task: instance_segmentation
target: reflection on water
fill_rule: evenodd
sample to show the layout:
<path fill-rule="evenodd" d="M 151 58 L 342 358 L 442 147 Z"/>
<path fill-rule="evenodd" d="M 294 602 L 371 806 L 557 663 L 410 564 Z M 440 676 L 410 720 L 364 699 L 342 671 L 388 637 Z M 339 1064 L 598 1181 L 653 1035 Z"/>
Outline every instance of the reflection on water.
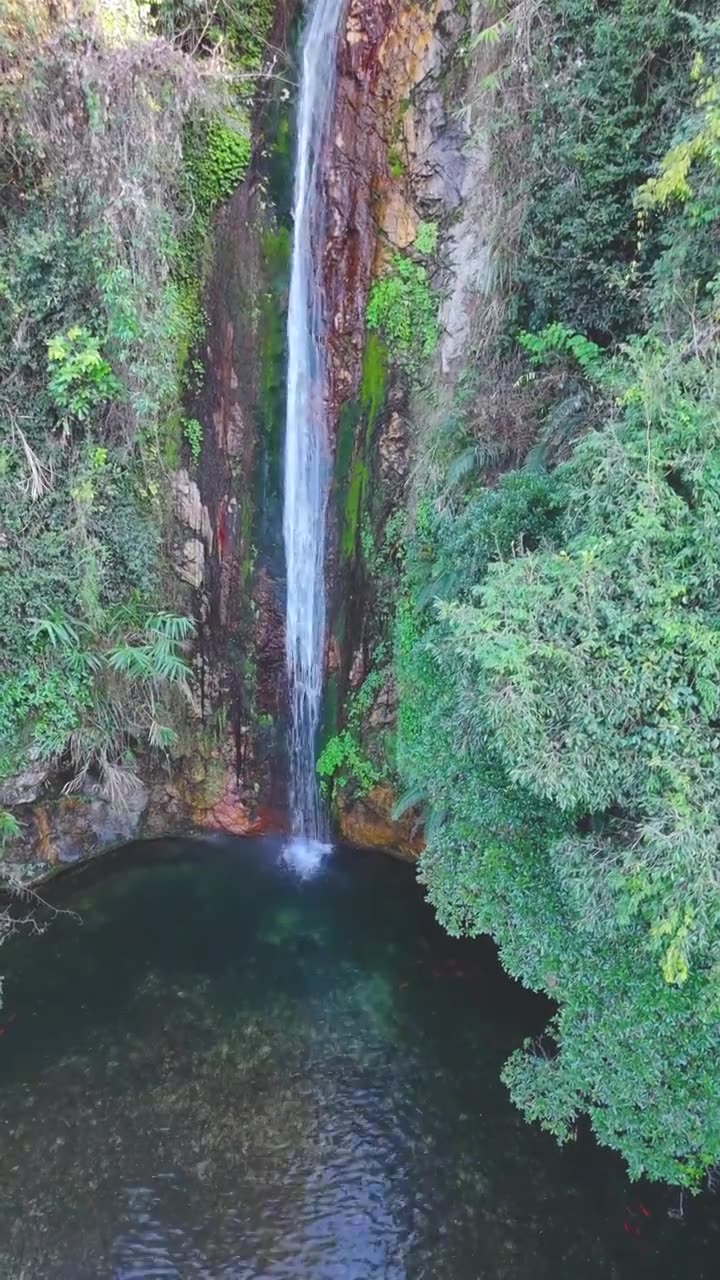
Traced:
<path fill-rule="evenodd" d="M 669 1219 L 666 1192 L 626 1184 L 619 1162 L 584 1138 L 562 1152 L 515 1113 L 498 1079 L 501 1062 L 516 1045 L 543 1025 L 548 1009 L 503 978 L 489 945 L 451 942 L 436 928 L 406 869 L 367 855 L 338 853 L 309 881 L 289 874 L 279 841 L 175 842 L 135 848 L 93 870 L 94 883 L 78 879 L 67 901 L 83 919 L 62 918 L 44 938 L 3 949 L 6 982 L 0 1046 L 0 1277 L 4 1280 L 134 1280 L 167 1277 L 189 1280 L 507 1280 L 717 1277 L 718 1213 L 713 1198 L 691 1206 L 685 1224 Z"/>

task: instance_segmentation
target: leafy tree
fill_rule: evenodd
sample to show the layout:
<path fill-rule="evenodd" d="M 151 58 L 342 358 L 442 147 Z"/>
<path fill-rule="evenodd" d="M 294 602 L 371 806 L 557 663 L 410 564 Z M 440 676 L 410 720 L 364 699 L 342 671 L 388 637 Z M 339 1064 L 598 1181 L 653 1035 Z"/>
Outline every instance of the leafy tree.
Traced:
<path fill-rule="evenodd" d="M 508 972 L 557 1002 L 546 1035 L 513 1054 L 503 1076 L 523 1111 L 564 1142 L 587 1116 L 599 1141 L 622 1152 L 630 1172 L 696 1189 L 720 1157 L 720 1113 L 716 1066 L 720 1049 L 720 754 L 720 629 L 716 607 L 720 569 L 720 466 L 716 449 L 720 394 L 717 360 L 717 221 L 720 151 L 716 144 L 716 69 L 696 63 L 696 97 L 680 96 L 680 117 L 661 119 L 671 149 L 655 164 L 644 131 L 624 127 L 629 153 L 621 163 L 623 185 L 633 169 L 646 174 L 636 193 L 623 186 L 623 210 L 635 203 L 657 256 L 634 311 L 630 294 L 592 291 L 582 258 L 567 264 L 568 302 L 555 311 L 536 240 L 523 266 L 543 326 L 518 334 L 531 387 L 539 369 L 574 365 L 582 382 L 586 431 L 551 472 L 530 455 L 524 468 L 450 503 L 422 500 L 408 553 L 394 654 L 399 687 L 398 768 L 409 799 L 424 806 L 427 842 L 419 871 L 442 923 L 453 933 L 492 933 Z M 639 21 L 667 34 L 687 18 L 664 8 L 619 5 L 610 11 L 570 4 L 572 23 L 583 23 L 583 48 L 615 24 Z M 595 333 L 650 326 L 607 354 L 572 324 L 584 313 Z M 576 246 L 599 229 L 580 199 L 574 211 Z M 547 192 L 541 182 L 525 228 L 548 224 Z M 625 49 L 607 61 L 611 92 L 630 74 Z M 597 75 L 597 64 L 587 57 L 568 75 L 568 84 Z M 596 266 L 623 261 L 622 240 Z M 694 32 L 703 48 L 710 28 Z"/>
<path fill-rule="evenodd" d="M 523 172 L 515 193 L 526 200 L 521 252 L 516 275 L 520 313 L 528 328 L 537 329 L 556 320 L 604 344 L 641 330 L 646 322 L 644 283 L 661 246 L 653 228 L 639 242 L 634 200 L 637 188 L 649 178 L 669 145 L 681 111 L 692 100 L 688 72 L 698 41 L 708 39 L 715 6 L 707 0 L 694 0 L 680 8 L 668 0 L 622 0 L 608 5 L 592 0 L 554 0 L 541 8 L 533 50 Z M 497 145 L 502 156 L 502 134 Z"/>

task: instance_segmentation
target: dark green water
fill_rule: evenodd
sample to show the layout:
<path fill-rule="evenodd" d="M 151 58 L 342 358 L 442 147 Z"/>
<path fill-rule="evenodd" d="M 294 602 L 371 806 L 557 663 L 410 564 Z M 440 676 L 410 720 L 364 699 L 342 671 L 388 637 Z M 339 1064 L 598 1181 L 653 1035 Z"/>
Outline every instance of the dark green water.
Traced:
<path fill-rule="evenodd" d="M 668 1193 L 626 1184 L 619 1161 L 584 1138 L 563 1151 L 519 1118 L 497 1077 L 503 1060 L 516 1045 L 543 1025 L 548 1009 L 504 978 L 489 944 L 451 942 L 436 926 L 407 869 L 381 858 L 338 851 L 317 879 L 300 883 L 281 866 L 279 845 L 270 841 L 176 842 L 134 847 L 73 880 L 62 904 L 81 916 L 58 919 L 43 938 L 4 947 L 5 1001 L 0 1017 L 0 1277 L 4 1280 L 96 1280 L 101 1277 L 195 1280 L 544 1280 L 641 1277 L 707 1279 L 720 1273 L 720 1207 L 710 1195 L 690 1205 L 684 1223 L 668 1218 Z"/>

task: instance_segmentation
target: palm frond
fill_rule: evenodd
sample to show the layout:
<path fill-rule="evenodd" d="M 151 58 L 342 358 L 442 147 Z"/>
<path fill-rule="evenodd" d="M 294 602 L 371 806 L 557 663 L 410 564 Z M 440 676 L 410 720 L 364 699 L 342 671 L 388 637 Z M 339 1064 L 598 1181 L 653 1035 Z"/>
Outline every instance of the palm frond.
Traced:
<path fill-rule="evenodd" d="M 414 787 L 409 789 L 399 796 L 393 807 L 391 816 L 395 822 L 412 810 L 422 806 L 425 798 L 424 792 L 418 787 Z"/>

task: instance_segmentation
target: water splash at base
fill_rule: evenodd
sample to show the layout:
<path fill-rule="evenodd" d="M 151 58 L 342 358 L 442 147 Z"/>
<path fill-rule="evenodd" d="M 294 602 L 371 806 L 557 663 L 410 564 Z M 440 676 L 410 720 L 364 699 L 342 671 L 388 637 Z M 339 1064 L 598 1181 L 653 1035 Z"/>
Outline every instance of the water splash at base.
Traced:
<path fill-rule="evenodd" d="M 332 851 L 332 844 L 304 836 L 293 836 L 284 844 L 282 858 L 284 863 L 297 875 L 302 879 L 311 879 L 319 872 L 326 858 Z"/>

